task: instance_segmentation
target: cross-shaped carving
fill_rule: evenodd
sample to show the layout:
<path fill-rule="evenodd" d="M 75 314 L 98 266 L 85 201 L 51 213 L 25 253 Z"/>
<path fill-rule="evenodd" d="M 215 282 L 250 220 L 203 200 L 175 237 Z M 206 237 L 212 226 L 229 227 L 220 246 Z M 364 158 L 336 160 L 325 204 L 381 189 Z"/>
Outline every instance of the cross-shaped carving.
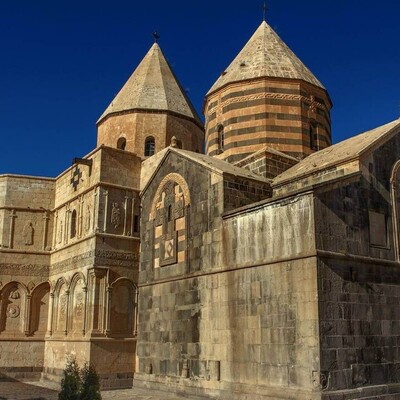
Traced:
<path fill-rule="evenodd" d="M 74 189 L 74 191 L 76 191 L 78 186 L 80 182 L 81 176 L 82 178 L 82 173 L 79 168 L 78 166 L 74 169 L 70 182 Z"/>

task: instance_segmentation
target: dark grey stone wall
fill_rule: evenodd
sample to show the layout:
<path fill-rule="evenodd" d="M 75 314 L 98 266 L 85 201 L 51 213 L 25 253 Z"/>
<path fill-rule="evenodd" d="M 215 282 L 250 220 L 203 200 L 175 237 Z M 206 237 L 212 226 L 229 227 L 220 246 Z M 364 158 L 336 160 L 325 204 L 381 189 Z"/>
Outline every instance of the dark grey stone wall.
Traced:
<path fill-rule="evenodd" d="M 400 265 L 396 261 L 396 252 L 394 244 L 394 229 L 390 179 L 392 168 L 400 152 L 400 142 L 397 136 L 361 159 L 361 174 L 335 184 L 327 184 L 315 191 L 316 245 L 319 251 L 318 272 L 318 288 L 322 386 L 324 390 L 331 391 L 347 389 L 366 389 L 378 385 L 391 385 L 400 383 Z M 371 212 L 380 215 L 387 228 L 377 232 L 377 224 L 371 219 Z M 386 393 L 377 389 L 376 395 Z M 380 240 L 382 244 L 373 243 Z M 334 399 L 340 397 L 328 397 Z"/>
<path fill-rule="evenodd" d="M 224 191 L 224 211 L 228 211 L 236 208 L 254 203 L 272 196 L 272 189 L 265 184 L 248 180 L 234 176 L 226 176 L 223 183 Z"/>
<path fill-rule="evenodd" d="M 249 170 L 252 172 L 270 179 L 274 178 L 278 175 L 282 173 L 297 163 L 297 161 L 293 159 L 286 157 L 281 156 L 278 154 L 266 151 L 261 155 L 257 155 L 253 157 L 250 157 L 236 164 L 236 165 Z"/>
<path fill-rule="evenodd" d="M 372 264 L 355 263 L 333 259 L 320 259 L 318 265 L 318 280 L 319 302 L 321 358 L 321 373 L 323 377 L 323 389 L 330 390 L 350 389 L 364 386 L 400 383 L 400 276 L 398 267 L 383 266 Z"/>

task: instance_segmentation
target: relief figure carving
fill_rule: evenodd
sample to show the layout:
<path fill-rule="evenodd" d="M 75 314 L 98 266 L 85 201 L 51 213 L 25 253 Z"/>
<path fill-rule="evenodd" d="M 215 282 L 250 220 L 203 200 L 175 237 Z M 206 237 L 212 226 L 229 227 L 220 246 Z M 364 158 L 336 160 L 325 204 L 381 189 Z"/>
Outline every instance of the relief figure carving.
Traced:
<path fill-rule="evenodd" d="M 116 229 L 120 226 L 121 220 L 121 211 L 117 202 L 113 202 L 112 207 L 111 218 L 111 222 L 115 229 Z"/>
<path fill-rule="evenodd" d="M 30 221 L 26 223 L 23 229 L 23 236 L 25 245 L 33 245 L 34 235 L 34 230 L 33 225 L 31 221 Z"/>

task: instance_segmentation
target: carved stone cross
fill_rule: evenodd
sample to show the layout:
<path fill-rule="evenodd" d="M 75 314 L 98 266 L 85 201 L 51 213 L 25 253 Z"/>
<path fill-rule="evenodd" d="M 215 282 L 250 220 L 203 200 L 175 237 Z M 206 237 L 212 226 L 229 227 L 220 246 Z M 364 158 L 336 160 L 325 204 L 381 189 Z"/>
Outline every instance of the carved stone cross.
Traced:
<path fill-rule="evenodd" d="M 82 172 L 80 170 L 78 166 L 74 169 L 70 182 L 74 189 L 74 191 L 76 191 L 79 184 L 82 176 Z"/>

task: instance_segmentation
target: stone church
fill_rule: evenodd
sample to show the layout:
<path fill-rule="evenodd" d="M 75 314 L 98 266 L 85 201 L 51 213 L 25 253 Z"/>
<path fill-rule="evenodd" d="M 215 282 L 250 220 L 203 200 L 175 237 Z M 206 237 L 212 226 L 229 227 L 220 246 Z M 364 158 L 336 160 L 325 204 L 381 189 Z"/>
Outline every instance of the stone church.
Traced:
<path fill-rule="evenodd" d="M 0 174 L 0 379 L 60 379 L 67 357 L 74 356 L 80 364 L 94 363 L 105 387 L 143 386 L 214 398 L 324 400 L 400 398 L 400 119 L 332 145 L 330 117 L 332 102 L 326 89 L 264 20 L 247 43 L 205 95 L 203 124 L 172 71 L 158 44 L 154 44 L 97 122 L 97 147 L 55 178 Z"/>

